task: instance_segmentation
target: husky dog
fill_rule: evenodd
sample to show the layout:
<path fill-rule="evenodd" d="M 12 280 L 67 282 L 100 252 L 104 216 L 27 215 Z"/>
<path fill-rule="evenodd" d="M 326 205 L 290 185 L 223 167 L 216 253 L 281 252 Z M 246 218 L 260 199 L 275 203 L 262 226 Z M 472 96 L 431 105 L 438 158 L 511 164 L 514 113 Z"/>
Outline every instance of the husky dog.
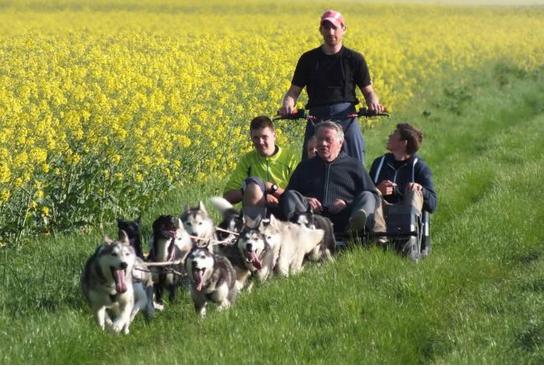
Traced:
<path fill-rule="evenodd" d="M 224 253 L 228 253 L 228 247 L 234 246 L 238 240 L 239 235 L 244 227 L 244 222 L 243 215 L 235 209 L 231 203 L 222 197 L 211 197 L 210 201 L 221 215 L 223 219 L 216 230 L 216 236 L 220 242 L 219 245 Z"/>
<path fill-rule="evenodd" d="M 135 249 L 136 256 L 143 260 L 145 259 L 144 255 L 142 251 L 140 230 L 141 224 L 141 216 L 132 221 L 128 221 L 121 218 L 117 218 L 117 223 L 119 231 L 119 238 L 120 236 L 120 232 L 123 231 L 127 234 L 129 241 L 130 245 Z"/>
<path fill-rule="evenodd" d="M 189 234 L 191 236 L 197 237 L 197 239 L 192 242 L 198 247 L 208 247 L 211 243 L 214 253 L 216 249 L 217 238 L 214 225 L 213 220 L 209 215 L 202 201 L 200 201 L 199 206 L 193 208 L 188 205 L 187 204 L 184 212 L 181 216 L 181 220 L 185 229 Z"/>
<path fill-rule="evenodd" d="M 121 231 L 120 239 L 113 241 L 106 236 L 104 242 L 87 261 L 81 279 L 81 286 L 84 294 L 94 314 L 97 323 L 103 331 L 107 326 L 111 331 L 118 333 L 122 332 L 129 334 L 129 326 L 140 309 L 144 309 L 147 319 L 152 318 L 154 313 L 152 298 L 152 284 L 146 267 L 142 260 L 136 257 L 134 249 L 129 245 L 128 237 L 125 232 Z M 112 310 L 113 321 L 108 313 L 108 309 Z"/>
<path fill-rule="evenodd" d="M 320 229 L 324 230 L 324 236 L 323 240 L 318 247 L 317 247 L 308 255 L 308 259 L 312 261 L 327 260 L 333 260 L 332 256 L 336 250 L 336 242 L 334 234 L 333 224 L 329 218 L 314 213 L 310 207 L 307 212 L 302 212 L 296 211 L 292 219 L 293 222 L 311 229 Z"/>
<path fill-rule="evenodd" d="M 228 259 L 222 256 L 215 255 L 205 248 L 200 248 L 195 246 L 186 258 L 185 265 L 188 276 L 191 282 L 191 293 L 195 306 L 196 313 L 201 317 L 205 317 L 206 313 L 206 306 L 208 302 L 218 303 L 218 310 L 222 310 L 232 305 L 235 301 L 238 290 L 236 286 L 236 274 L 234 269 Z"/>
<path fill-rule="evenodd" d="M 303 268 L 303 263 L 305 256 L 315 251 L 322 241 L 324 236 L 324 230 L 320 229 L 310 229 L 291 222 L 285 222 L 277 220 L 272 214 L 269 220 L 265 220 L 261 221 L 261 230 L 270 246 L 271 246 L 277 261 L 274 269 L 277 274 L 286 276 L 300 272 Z"/>
<path fill-rule="evenodd" d="M 229 257 L 237 275 L 237 283 L 239 290 L 246 286 L 250 292 L 255 279 L 260 282 L 267 279 L 271 276 L 277 258 L 275 256 L 272 248 L 266 240 L 265 235 L 260 230 L 260 224 L 261 220 L 260 216 L 253 220 L 248 217 L 244 216 L 244 228 L 236 245 L 232 252 L 235 256 Z"/>
<path fill-rule="evenodd" d="M 180 219 L 169 215 L 162 215 L 153 222 L 153 241 L 147 261 L 156 262 L 178 262 L 177 264 L 171 265 L 168 268 L 163 266 L 152 266 L 156 302 L 161 309 L 163 303 L 162 299 L 164 291 L 169 292 L 169 301 L 175 301 L 177 297 L 177 289 L 181 284 L 181 274 L 183 274 L 183 259 L 190 250 L 191 245 L 190 241 L 181 247 L 179 239 L 184 237 L 179 234 L 184 232 Z"/>

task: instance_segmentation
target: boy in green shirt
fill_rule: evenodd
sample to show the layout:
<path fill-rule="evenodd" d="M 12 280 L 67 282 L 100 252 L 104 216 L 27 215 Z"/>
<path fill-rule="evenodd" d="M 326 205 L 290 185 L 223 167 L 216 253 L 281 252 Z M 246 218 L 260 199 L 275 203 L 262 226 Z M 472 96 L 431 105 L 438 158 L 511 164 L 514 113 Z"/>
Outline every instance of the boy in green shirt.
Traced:
<path fill-rule="evenodd" d="M 251 121 L 250 128 L 250 135 L 255 149 L 242 157 L 227 183 L 223 195 L 226 200 L 233 204 L 241 202 L 245 212 L 250 215 L 250 211 L 262 211 L 265 207 L 268 212 L 277 213 L 279 198 L 283 193 L 291 176 L 297 165 L 298 161 L 292 153 L 275 145 L 276 133 L 271 119 L 265 116 L 258 116 Z"/>

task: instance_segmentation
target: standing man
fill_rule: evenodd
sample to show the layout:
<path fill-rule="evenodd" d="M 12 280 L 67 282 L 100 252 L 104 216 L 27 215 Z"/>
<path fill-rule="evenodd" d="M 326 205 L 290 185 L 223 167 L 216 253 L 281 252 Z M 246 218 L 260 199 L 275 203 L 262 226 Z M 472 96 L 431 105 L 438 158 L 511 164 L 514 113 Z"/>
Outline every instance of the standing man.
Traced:
<path fill-rule="evenodd" d="M 280 207 L 283 215 L 286 219 L 290 220 L 296 211 L 304 212 L 311 208 L 314 212 L 330 218 L 334 225 L 335 232 L 359 232 L 366 228 L 372 229 L 374 212 L 379 203 L 379 193 L 361 162 L 341 151 L 344 140 L 344 135 L 341 127 L 338 123 L 331 121 L 324 121 L 316 126 L 316 140 L 317 154 L 314 158 L 303 160 L 297 167 L 290 180 L 285 192 L 281 198 Z"/>
<path fill-rule="evenodd" d="M 276 133 L 271 119 L 266 116 L 258 116 L 251 121 L 250 128 L 250 135 L 254 149 L 242 157 L 229 179 L 224 190 L 224 198 L 233 204 L 242 202 L 245 213 L 253 217 L 262 212 L 264 208 L 276 214 L 279 200 L 291 176 L 297 165 L 298 161 L 291 152 L 276 146 Z"/>
<path fill-rule="evenodd" d="M 319 120 L 331 119 L 339 122 L 343 129 L 345 136 L 343 150 L 350 156 L 355 158 L 365 165 L 365 143 L 357 118 L 345 118 L 346 115 L 356 113 L 355 105 L 359 103 L 355 93 L 355 86 L 359 87 L 364 97 L 369 110 L 376 113 L 382 113 L 384 109 L 372 87 L 369 71 L 365 60 L 361 54 L 343 46 L 342 39 L 347 30 L 343 17 L 338 11 L 328 10 L 321 17 L 319 30 L 325 43 L 317 48 L 303 54 L 300 58 L 296 67 L 291 86 L 284 98 L 282 106 L 278 112 L 280 116 L 285 116 L 294 112 L 297 99 L 305 86 L 309 97 L 306 108 L 310 110 L 310 115 L 315 116 Z M 306 127 L 303 150 L 303 159 L 307 159 L 306 146 L 306 141 L 314 135 L 314 124 L 309 121 Z"/>

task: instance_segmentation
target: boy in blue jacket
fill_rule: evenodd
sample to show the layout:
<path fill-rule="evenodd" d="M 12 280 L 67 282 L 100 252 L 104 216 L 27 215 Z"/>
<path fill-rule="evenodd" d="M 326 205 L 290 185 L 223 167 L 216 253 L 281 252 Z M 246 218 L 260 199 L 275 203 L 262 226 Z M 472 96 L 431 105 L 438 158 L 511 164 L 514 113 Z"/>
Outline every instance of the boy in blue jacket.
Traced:
<path fill-rule="evenodd" d="M 371 167 L 370 176 L 382 196 L 381 206 L 376 211 L 374 218 L 374 232 L 386 232 L 386 227 L 384 216 L 387 212 L 388 206 L 396 204 L 414 206 L 420 215 L 424 210 L 430 213 L 435 212 L 438 204 L 437 196 L 434 187 L 431 169 L 423 159 L 416 154 L 422 144 L 422 132 L 408 123 L 400 123 L 389 137 L 386 148 L 389 152 L 375 159 Z"/>

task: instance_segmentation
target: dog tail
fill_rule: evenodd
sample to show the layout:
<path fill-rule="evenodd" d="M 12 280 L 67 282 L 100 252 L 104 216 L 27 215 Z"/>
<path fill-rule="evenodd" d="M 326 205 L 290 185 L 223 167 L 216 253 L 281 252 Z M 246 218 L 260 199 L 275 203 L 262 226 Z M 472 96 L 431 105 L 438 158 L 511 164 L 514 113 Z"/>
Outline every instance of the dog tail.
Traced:
<path fill-rule="evenodd" d="M 233 210 L 233 205 L 228 201 L 222 197 L 216 196 L 214 196 L 209 199 L 211 203 L 219 213 L 223 216 L 223 214 L 229 210 Z"/>

